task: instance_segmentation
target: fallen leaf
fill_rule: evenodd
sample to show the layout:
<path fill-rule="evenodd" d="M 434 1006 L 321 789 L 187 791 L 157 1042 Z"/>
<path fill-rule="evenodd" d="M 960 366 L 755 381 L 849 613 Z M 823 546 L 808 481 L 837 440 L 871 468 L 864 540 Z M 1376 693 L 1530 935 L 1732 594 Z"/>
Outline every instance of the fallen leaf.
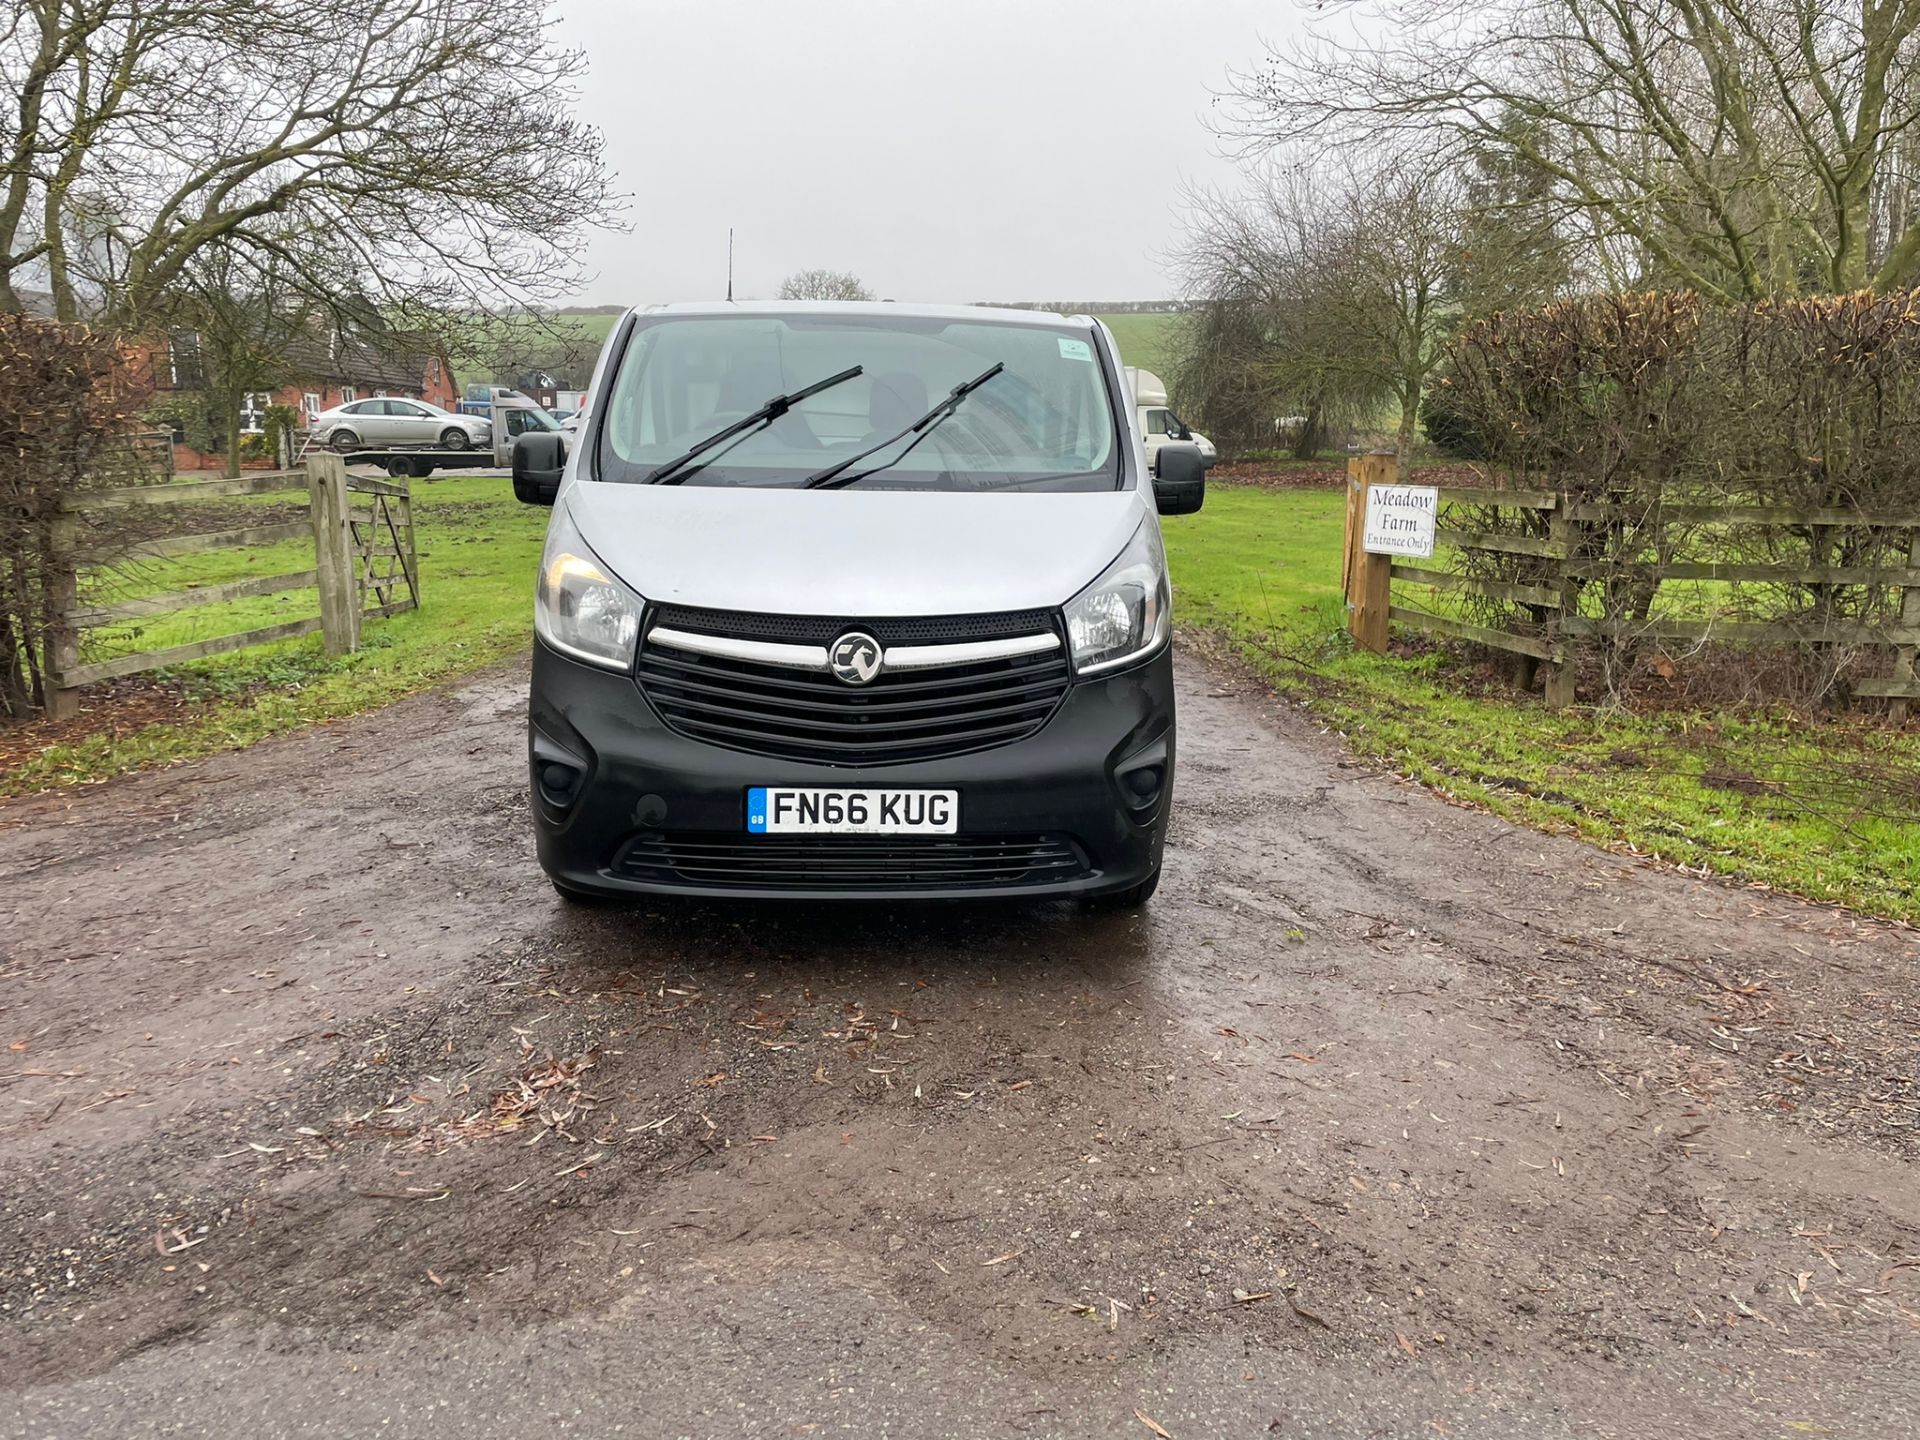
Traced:
<path fill-rule="evenodd" d="M 1138 1408 L 1134 1408 L 1133 1415 L 1154 1434 L 1164 1440 L 1173 1440 L 1168 1431 Z"/>
<path fill-rule="evenodd" d="M 440 1276 L 430 1268 L 427 1268 L 426 1274 L 430 1281 L 436 1286 L 443 1286 L 447 1283 L 444 1278 Z"/>
<path fill-rule="evenodd" d="M 1403 1333 L 1395 1331 L 1395 1338 L 1400 1348 L 1410 1357 L 1418 1357 L 1418 1347 Z"/>

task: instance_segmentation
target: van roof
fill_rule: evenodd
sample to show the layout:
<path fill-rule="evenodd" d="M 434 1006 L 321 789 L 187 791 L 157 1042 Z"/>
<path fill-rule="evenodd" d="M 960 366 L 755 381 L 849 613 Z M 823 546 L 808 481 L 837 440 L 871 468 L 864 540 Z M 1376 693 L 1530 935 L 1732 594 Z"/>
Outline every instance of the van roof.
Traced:
<path fill-rule="evenodd" d="M 808 314 L 819 315 L 898 315 L 956 320 L 985 319 L 998 322 L 1050 327 L 1070 324 L 1091 326 L 1094 322 L 1086 315 L 1065 316 L 1056 312 L 988 306 L 923 304 L 886 301 L 751 301 L 719 301 L 681 302 L 634 307 L 635 314 L 695 316 Z"/>

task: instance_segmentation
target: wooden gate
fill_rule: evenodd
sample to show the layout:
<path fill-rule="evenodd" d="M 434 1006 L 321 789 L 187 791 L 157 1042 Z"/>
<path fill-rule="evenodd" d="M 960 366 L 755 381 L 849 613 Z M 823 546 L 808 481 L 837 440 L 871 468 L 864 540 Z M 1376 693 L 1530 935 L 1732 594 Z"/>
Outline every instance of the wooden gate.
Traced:
<path fill-rule="evenodd" d="M 339 456 L 316 454 L 299 470 L 250 475 L 240 479 L 167 483 L 81 493 L 72 498 L 59 537 L 63 563 L 53 577 L 59 616 L 47 638 L 45 669 L 48 711 L 57 717 L 75 712 L 81 686 L 320 631 L 330 655 L 346 654 L 358 648 L 361 622 L 419 607 L 420 593 L 408 486 L 385 480 L 348 476 Z M 94 565 L 111 570 L 114 558 L 89 557 L 87 511 L 159 506 L 305 491 L 308 517 L 277 524 L 171 536 L 152 536 L 134 544 L 125 559 L 159 559 L 233 548 L 256 549 L 292 539 L 311 538 L 315 548 L 313 569 L 254 576 L 92 607 L 78 603 L 82 576 Z M 172 646 L 83 663 L 81 637 L 86 630 L 239 599 L 309 588 L 318 588 L 320 614 Z"/>
<path fill-rule="evenodd" d="M 357 572 L 361 618 L 378 618 L 418 608 L 419 603 L 413 526 L 407 485 L 349 476 L 346 484 L 350 497 L 349 528 Z"/>

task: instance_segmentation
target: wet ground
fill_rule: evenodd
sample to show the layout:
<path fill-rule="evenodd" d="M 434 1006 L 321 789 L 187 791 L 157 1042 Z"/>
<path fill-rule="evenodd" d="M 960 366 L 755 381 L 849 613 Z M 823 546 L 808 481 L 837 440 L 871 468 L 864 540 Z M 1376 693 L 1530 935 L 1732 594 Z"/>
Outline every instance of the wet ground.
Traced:
<path fill-rule="evenodd" d="M 1088 914 L 1063 906 L 850 909 L 668 904 L 568 910 L 533 867 L 521 772 L 523 676 L 516 671 L 247 752 L 91 791 L 0 805 L 0 1432 L 34 1435 L 579 1433 L 678 1436 L 1909 1436 L 1920 1432 L 1920 957 L 1915 936 L 1759 892 L 1695 880 L 1510 826 L 1352 765 L 1338 744 L 1238 675 L 1182 662 L 1180 794 L 1166 883 L 1142 914 Z"/>

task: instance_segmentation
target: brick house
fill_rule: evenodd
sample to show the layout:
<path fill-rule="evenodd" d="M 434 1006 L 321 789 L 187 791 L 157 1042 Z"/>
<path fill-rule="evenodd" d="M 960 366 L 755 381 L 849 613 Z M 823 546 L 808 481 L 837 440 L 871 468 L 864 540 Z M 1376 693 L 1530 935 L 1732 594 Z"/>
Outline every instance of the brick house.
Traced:
<path fill-rule="evenodd" d="M 410 348 L 401 343 L 380 344 L 335 332 L 298 342 L 289 350 L 290 369 L 297 378 L 273 391 L 251 392 L 243 398 L 241 412 L 242 435 L 261 435 L 269 406 L 289 405 L 301 414 L 303 428 L 316 414 L 355 400 L 387 395 L 424 400 L 452 411 L 461 395 L 446 357 L 431 347 Z M 149 348 L 156 395 L 199 390 L 206 386 L 197 333 L 181 330 Z M 176 470 L 200 470 L 221 467 L 225 457 L 192 448 L 177 428 L 173 439 Z M 264 468 L 273 464 L 270 456 L 245 463 Z"/>

